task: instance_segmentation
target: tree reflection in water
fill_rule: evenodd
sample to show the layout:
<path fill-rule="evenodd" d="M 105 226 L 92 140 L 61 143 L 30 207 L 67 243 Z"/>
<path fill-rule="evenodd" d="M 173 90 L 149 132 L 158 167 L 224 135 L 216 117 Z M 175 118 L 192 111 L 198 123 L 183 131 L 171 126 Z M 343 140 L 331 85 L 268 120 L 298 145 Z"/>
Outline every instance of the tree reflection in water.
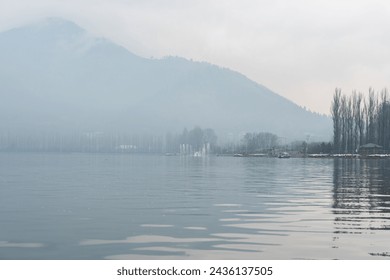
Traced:
<path fill-rule="evenodd" d="M 336 242 L 335 249 L 340 242 L 347 242 L 358 235 L 363 239 L 365 234 L 368 238 L 362 240 L 367 242 L 367 246 L 374 247 L 373 240 L 385 238 L 386 230 L 390 230 L 390 161 L 378 159 L 334 159 L 333 190 L 333 212 L 335 216 L 334 221 L 334 241 Z M 388 256 L 389 252 L 383 252 L 377 247 L 378 252 L 373 252 L 369 255 Z"/>

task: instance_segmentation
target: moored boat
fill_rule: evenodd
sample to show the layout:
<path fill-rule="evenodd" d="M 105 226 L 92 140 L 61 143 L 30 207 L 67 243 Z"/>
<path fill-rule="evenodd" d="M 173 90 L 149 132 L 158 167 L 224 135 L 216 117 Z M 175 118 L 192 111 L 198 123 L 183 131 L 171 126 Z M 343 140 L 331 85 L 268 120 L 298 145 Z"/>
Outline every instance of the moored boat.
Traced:
<path fill-rule="evenodd" d="M 278 158 L 290 158 L 291 157 L 289 153 L 285 152 L 281 153 L 278 155 Z"/>

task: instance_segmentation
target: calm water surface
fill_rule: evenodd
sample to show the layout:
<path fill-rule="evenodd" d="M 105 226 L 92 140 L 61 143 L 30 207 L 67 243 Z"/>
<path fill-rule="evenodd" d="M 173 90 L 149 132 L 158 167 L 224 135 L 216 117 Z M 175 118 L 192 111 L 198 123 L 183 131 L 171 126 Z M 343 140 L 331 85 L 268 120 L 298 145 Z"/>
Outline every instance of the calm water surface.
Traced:
<path fill-rule="evenodd" d="M 103 154 L 14 154 L 0 153 L 0 259 L 390 259 L 390 160 L 295 159 L 212 157 L 204 158 Z"/>

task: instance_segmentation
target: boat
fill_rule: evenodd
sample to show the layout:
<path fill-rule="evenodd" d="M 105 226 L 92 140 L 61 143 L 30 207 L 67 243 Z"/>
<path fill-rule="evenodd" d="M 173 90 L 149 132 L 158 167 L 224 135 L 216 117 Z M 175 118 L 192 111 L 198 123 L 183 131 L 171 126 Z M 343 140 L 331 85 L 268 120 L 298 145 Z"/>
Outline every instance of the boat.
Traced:
<path fill-rule="evenodd" d="M 278 158 L 290 158 L 291 157 L 289 153 L 285 152 L 281 153 L 278 155 Z"/>

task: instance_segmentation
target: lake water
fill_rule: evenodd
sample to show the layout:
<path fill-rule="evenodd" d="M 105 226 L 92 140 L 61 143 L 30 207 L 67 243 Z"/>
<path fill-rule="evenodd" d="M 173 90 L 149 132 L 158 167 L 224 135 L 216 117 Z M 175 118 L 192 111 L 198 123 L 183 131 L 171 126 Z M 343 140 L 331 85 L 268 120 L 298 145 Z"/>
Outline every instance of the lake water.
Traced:
<path fill-rule="evenodd" d="M 210 157 L 204 158 L 114 154 L 22 154 L 0 153 L 0 259 L 390 259 L 390 160 L 326 159 L 301 159 Z"/>

